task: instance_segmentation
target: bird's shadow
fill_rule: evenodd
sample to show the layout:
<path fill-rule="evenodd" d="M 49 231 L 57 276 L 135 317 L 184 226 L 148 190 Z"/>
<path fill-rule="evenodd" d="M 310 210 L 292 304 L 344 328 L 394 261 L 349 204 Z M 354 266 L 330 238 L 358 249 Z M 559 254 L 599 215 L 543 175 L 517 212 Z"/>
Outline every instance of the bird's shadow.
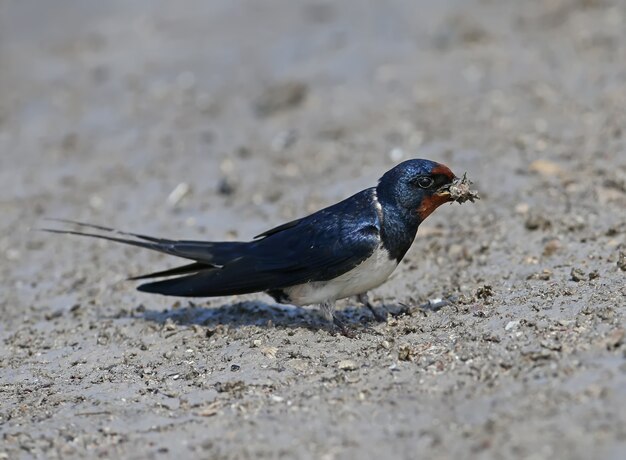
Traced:
<path fill-rule="evenodd" d="M 133 315 L 155 323 L 163 324 L 169 321 L 179 325 L 197 325 L 212 328 L 222 325 L 227 325 L 231 328 L 238 328 L 244 326 L 295 328 L 304 328 L 314 330 L 323 330 L 334 331 L 334 326 L 322 316 L 317 308 L 304 308 L 278 304 L 272 304 L 261 301 L 244 301 L 230 304 L 224 304 L 217 307 L 210 307 L 200 306 L 190 302 L 187 306 L 159 311 L 146 309 Z M 335 313 L 347 326 L 360 326 L 373 322 L 378 322 L 366 308 L 355 306 L 348 306 L 339 310 Z M 391 315 L 402 311 L 405 307 L 397 305 L 376 306 L 378 311 L 386 311 Z"/>

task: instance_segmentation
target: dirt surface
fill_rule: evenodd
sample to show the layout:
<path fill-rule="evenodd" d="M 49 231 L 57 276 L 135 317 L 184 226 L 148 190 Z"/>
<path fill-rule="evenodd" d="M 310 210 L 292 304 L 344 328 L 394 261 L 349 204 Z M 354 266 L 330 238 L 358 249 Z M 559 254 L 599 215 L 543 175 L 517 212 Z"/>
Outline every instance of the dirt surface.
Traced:
<path fill-rule="evenodd" d="M 232 0 L 174 2 L 168 1 L 0 0 L 0 458 L 385 458 L 623 458 L 626 447 L 626 359 L 624 308 L 626 293 L 626 3 L 619 0 L 313 2 Z M 124 277 L 174 265 L 178 261 L 135 248 L 29 231 L 30 227 L 49 226 L 44 216 L 82 220 L 160 236 L 207 239 L 247 239 L 275 225 L 323 207 L 374 183 L 395 162 L 419 156 L 446 163 L 457 175 L 467 171 L 481 195 L 480 202 L 443 206 L 421 226 L 415 244 L 390 281 L 372 293 L 377 305 L 399 315 L 379 324 L 353 301 L 342 302 L 342 315 L 352 326 L 365 328 L 356 340 L 333 334 L 316 311 L 277 306 L 264 294 L 192 302 L 138 293 Z"/>

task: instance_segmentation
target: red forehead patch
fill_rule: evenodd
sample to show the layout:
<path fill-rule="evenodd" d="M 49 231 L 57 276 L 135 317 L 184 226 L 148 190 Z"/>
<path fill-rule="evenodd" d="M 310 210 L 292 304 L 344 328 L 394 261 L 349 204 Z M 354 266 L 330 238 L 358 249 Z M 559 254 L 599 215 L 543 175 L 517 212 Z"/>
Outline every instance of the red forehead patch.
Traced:
<path fill-rule="evenodd" d="M 439 174 L 444 175 L 450 179 L 450 180 L 454 179 L 455 176 L 450 169 L 446 166 L 442 164 L 439 164 L 433 168 L 431 174 Z"/>

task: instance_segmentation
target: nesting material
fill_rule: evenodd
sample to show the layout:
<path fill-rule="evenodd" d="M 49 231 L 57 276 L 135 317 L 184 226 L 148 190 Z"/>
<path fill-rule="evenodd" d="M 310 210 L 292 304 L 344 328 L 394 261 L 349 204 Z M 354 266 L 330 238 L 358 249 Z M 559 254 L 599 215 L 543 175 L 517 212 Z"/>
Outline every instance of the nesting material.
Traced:
<path fill-rule="evenodd" d="M 467 178 L 465 172 L 462 177 L 463 178 L 458 178 L 453 181 L 448 190 L 453 200 L 459 203 L 463 203 L 467 201 L 473 202 L 478 199 L 480 199 L 479 195 L 477 191 L 471 189 L 472 182 Z"/>

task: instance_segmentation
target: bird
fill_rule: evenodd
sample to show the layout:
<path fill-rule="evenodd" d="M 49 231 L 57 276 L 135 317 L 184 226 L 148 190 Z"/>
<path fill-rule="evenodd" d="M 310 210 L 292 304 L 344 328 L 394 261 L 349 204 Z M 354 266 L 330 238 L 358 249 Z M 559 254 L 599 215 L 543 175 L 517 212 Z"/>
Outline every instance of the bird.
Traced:
<path fill-rule="evenodd" d="M 365 189 L 337 203 L 306 216 L 272 228 L 247 241 L 214 241 L 174 240 L 121 231 L 104 226 L 62 219 L 52 219 L 90 229 L 86 231 L 44 228 L 49 232 L 98 238 L 148 249 L 190 260 L 188 264 L 169 269 L 127 278 L 131 280 L 160 279 L 141 284 L 136 288 L 141 292 L 183 297 L 213 297 L 265 292 L 278 303 L 302 306 L 317 304 L 325 318 L 347 335 L 348 327 L 335 313 L 336 300 L 354 296 L 380 319 L 368 296 L 368 292 L 384 283 L 395 270 L 413 243 L 420 224 L 442 204 L 453 201 L 463 202 L 451 193 L 451 187 L 460 180 L 447 166 L 427 159 L 411 159 L 400 163 L 382 175 L 376 186 Z"/>

